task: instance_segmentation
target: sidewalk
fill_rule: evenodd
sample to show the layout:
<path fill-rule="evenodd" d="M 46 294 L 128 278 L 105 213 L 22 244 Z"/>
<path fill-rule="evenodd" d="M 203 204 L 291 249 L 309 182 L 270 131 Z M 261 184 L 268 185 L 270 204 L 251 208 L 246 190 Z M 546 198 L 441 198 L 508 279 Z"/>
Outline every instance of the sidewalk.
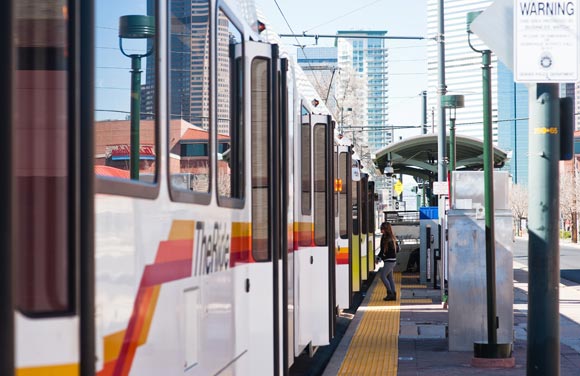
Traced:
<path fill-rule="evenodd" d="M 399 365 L 398 376 L 435 374 L 440 375 L 526 375 L 527 280 L 528 276 L 526 268 L 521 264 L 514 262 L 514 354 L 516 362 L 515 368 L 507 369 L 489 369 L 475 368 L 470 365 L 473 354 L 469 352 L 449 352 L 446 338 L 430 338 L 419 336 L 415 338 L 399 338 Z M 580 285 L 573 283 L 560 284 L 560 339 L 561 343 L 560 352 L 560 376 L 575 376 L 580 374 Z M 427 307 L 423 306 L 408 306 L 401 309 L 401 323 L 449 322 L 447 311 L 442 309 L 440 304 L 435 303 Z"/>
<path fill-rule="evenodd" d="M 448 313 L 441 302 L 440 291 L 429 288 L 406 288 L 402 291 L 401 298 L 431 299 L 433 303 L 427 304 L 423 303 L 403 304 L 400 308 L 400 330 L 398 342 L 398 376 L 422 375 L 526 375 L 527 303 L 528 296 L 527 291 L 528 271 L 526 266 L 514 260 L 514 354 L 516 366 L 510 369 L 495 369 L 475 368 L 471 366 L 472 352 L 449 352 L 445 329 L 448 323 Z M 363 286 L 361 293 L 357 295 L 357 302 L 353 312 L 345 312 L 337 320 L 337 334 L 330 345 L 319 349 L 313 359 L 303 355 L 290 370 L 291 376 L 332 376 L 336 375 L 368 304 L 368 300 L 375 287 L 382 288 L 381 280 L 371 272 L 368 283 Z M 580 376 L 580 284 L 562 279 L 560 286 L 560 376 Z M 413 279 L 408 277 L 403 279 L 405 284 L 418 284 L 418 278 Z"/>
<path fill-rule="evenodd" d="M 400 307 L 400 331 L 398 345 L 398 376 L 422 375 L 526 375 L 527 278 L 529 273 L 522 264 L 514 262 L 514 356 L 517 364 L 514 368 L 498 369 L 475 368 L 471 366 L 472 352 L 449 352 L 445 329 L 448 323 L 448 313 L 441 302 L 439 290 L 428 289 L 404 289 L 402 293 L 405 299 L 414 298 L 419 299 L 430 298 L 434 302 L 430 304 L 405 304 Z M 564 280 L 560 287 L 560 342 L 560 376 L 576 376 L 580 374 L 580 285 Z M 364 310 L 360 309 L 354 316 L 343 336 L 335 346 L 336 350 L 312 362 L 319 366 L 304 372 L 290 373 L 296 375 L 320 375 L 329 376 L 336 375 L 352 338 L 356 332 Z M 381 288 L 379 278 L 374 278 L 365 296 L 370 296 L 375 286 Z M 417 280 L 405 278 L 405 283 L 412 284 Z M 360 306 L 364 308 L 367 303 L 366 297 Z"/>

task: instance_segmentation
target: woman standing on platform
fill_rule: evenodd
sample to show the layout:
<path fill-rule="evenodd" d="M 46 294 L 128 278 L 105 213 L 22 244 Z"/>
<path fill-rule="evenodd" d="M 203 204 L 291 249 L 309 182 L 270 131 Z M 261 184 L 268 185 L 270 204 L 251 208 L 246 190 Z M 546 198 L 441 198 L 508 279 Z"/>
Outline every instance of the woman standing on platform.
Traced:
<path fill-rule="evenodd" d="M 380 244 L 379 258 L 383 260 L 384 264 L 380 271 L 380 277 L 387 290 L 387 295 L 383 300 L 388 301 L 392 301 L 396 300 L 396 291 L 393 276 L 393 271 L 396 264 L 397 242 L 391 224 L 384 222 L 379 226 L 382 234 Z"/>

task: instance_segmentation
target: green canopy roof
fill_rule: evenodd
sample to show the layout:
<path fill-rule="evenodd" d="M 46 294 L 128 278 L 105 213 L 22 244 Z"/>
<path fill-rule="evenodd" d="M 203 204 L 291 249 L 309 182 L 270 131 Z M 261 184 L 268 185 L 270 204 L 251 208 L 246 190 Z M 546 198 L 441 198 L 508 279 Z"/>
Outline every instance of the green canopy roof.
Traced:
<path fill-rule="evenodd" d="M 389 160 L 390 161 L 395 173 L 401 173 L 426 179 L 437 175 L 438 168 L 437 163 L 438 152 L 437 134 L 427 134 L 425 135 L 415 136 L 392 144 L 378 151 L 374 160 L 381 173 Z M 456 135 L 456 170 L 483 170 L 483 141 L 481 140 L 469 137 Z M 499 148 L 494 147 L 494 164 L 496 168 L 502 167 L 507 159 L 507 153 Z M 449 145 L 449 137 L 447 137 L 447 145 Z M 446 155 L 450 155 L 447 150 Z"/>

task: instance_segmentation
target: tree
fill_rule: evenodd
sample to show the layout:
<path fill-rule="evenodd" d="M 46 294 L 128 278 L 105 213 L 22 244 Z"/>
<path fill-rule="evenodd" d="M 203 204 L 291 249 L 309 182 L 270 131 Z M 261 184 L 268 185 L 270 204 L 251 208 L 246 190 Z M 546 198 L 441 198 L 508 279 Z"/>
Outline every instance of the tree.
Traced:
<path fill-rule="evenodd" d="M 575 176 L 573 171 L 564 171 L 560 173 L 560 215 L 563 223 L 570 223 L 570 231 L 577 242 L 575 226 L 575 222 L 577 209 L 577 193 L 578 191 Z M 563 229 L 568 230 L 568 227 Z"/>
<path fill-rule="evenodd" d="M 511 191 L 511 195 L 510 199 L 512 212 L 517 221 L 516 226 L 517 235 L 521 235 L 521 225 L 522 219 L 527 218 L 528 212 L 528 191 L 526 186 L 517 184 L 513 184 Z"/>

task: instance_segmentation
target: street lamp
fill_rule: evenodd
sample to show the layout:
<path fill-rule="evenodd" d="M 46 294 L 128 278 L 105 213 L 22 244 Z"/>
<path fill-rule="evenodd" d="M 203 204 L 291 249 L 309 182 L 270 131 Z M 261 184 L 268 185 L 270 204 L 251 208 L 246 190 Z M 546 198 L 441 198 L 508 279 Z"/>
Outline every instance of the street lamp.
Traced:
<path fill-rule="evenodd" d="M 455 131 L 456 109 L 464 107 L 464 95 L 443 95 L 441 101 L 441 105 L 443 109 L 449 109 L 450 131 L 450 136 L 449 159 L 449 171 L 454 171 L 456 167 L 456 150 Z"/>
<path fill-rule="evenodd" d="M 142 15 L 126 15 L 119 18 L 119 46 L 122 53 L 127 57 L 131 58 L 131 83 L 130 126 L 130 178 L 133 180 L 139 180 L 140 142 L 140 113 L 141 91 L 141 59 L 152 54 L 154 49 L 153 45 L 145 54 L 127 54 L 123 48 L 123 39 L 152 39 L 155 35 L 155 21 L 154 17 Z"/>
<path fill-rule="evenodd" d="M 485 233 L 486 255 L 487 314 L 487 325 L 488 339 L 487 343 L 474 342 L 474 358 L 489 358 L 493 359 L 506 358 L 512 358 L 512 343 L 497 343 L 497 328 L 498 324 L 496 306 L 495 247 L 494 214 L 493 179 L 493 152 L 491 118 L 491 50 L 476 50 L 471 43 L 471 24 L 482 11 L 467 13 L 467 22 L 468 44 L 472 50 L 482 55 L 482 78 L 483 100 L 483 154 L 484 176 Z"/>

